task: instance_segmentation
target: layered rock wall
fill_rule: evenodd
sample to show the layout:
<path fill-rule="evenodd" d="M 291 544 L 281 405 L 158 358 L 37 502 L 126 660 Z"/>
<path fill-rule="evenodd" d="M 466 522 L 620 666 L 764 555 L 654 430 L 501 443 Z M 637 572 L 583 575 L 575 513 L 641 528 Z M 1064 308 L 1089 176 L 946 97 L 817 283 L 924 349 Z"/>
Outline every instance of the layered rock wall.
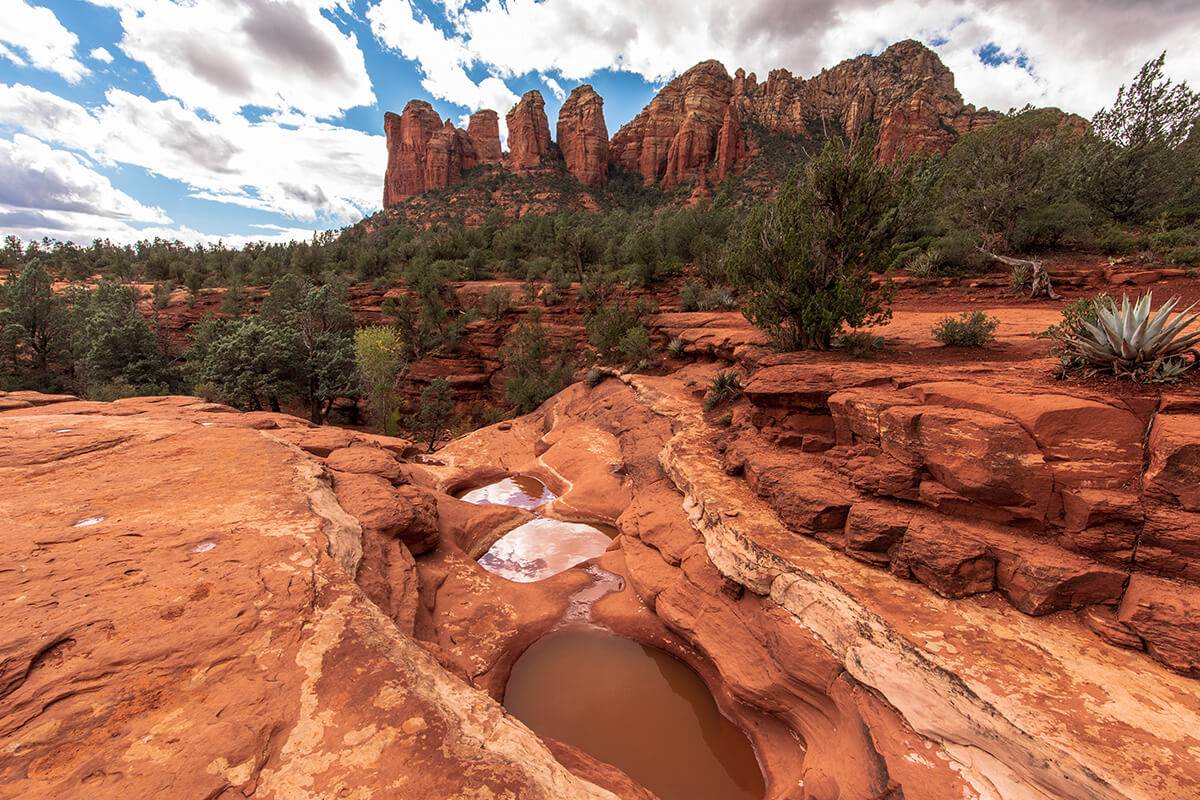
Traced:
<path fill-rule="evenodd" d="M 1087 398 L 895 373 L 889 369 L 796 366 L 771 366 L 758 372 L 746 389 L 752 405 L 748 419 L 759 432 L 730 446 L 725 455 L 727 469 L 744 474 L 747 484 L 770 503 L 792 529 L 952 598 L 996 591 L 1026 615 L 1073 611 L 1097 634 L 1114 645 L 1144 649 L 1153 658 L 1186 675 L 1200 678 L 1200 625 L 1183 621 L 1200 609 L 1200 509 L 1192 489 L 1200 472 L 1200 420 L 1189 405 L 1164 403 L 1150 424 L 1127 408 Z"/>
<path fill-rule="evenodd" d="M 603 101 L 591 86 L 585 84 L 575 88 L 561 108 L 556 129 L 557 143 L 563 155 L 568 171 L 587 187 L 602 188 L 607 184 L 608 156 L 608 135 L 603 114 Z"/>
<path fill-rule="evenodd" d="M 506 115 L 509 151 L 507 162 L 508 166 L 515 169 L 525 169 L 539 166 L 550 152 L 552 143 L 547 119 L 544 108 L 544 101 L 539 91 L 531 89 L 521 99 Z"/>
<path fill-rule="evenodd" d="M 474 138 L 465 131 L 455 128 L 448 119 L 445 124 L 427 102 L 415 100 L 409 103 L 401 115 L 385 114 L 385 128 L 388 156 L 384 185 L 383 206 L 388 207 L 404 199 L 428 190 L 442 189 L 461 183 L 463 172 L 480 163 Z M 481 123 L 478 139 L 487 143 Z"/>

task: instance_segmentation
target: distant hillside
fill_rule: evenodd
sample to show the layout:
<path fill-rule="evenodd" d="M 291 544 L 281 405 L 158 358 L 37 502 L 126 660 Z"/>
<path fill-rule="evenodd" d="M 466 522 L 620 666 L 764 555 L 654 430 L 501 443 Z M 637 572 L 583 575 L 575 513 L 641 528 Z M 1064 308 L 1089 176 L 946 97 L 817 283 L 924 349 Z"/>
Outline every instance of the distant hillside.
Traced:
<path fill-rule="evenodd" d="M 563 209 L 598 210 L 639 202 L 681 203 L 711 195 L 731 176 L 741 176 L 735 190 L 761 195 L 777 184 L 790 166 L 835 136 L 856 137 L 868 124 L 878 133 L 877 157 L 884 161 L 923 151 L 943 153 L 964 133 L 993 123 L 1002 115 L 964 103 L 951 74 L 933 51 L 911 39 L 893 45 L 878 56 L 862 55 L 804 80 L 783 69 L 772 70 L 764 83 L 739 68 L 732 77 L 720 62 L 709 60 L 696 65 L 667 84 L 635 118 L 609 138 L 600 97 L 589 85 L 577 86 L 561 109 L 553 140 L 540 92 L 530 91 L 507 114 L 509 152 L 501 152 L 497 114 L 489 109 L 475 113 L 465 131 L 440 118 L 427 102 L 413 100 L 401 114 L 385 114 L 388 154 L 384 201 L 386 216 L 421 223 L 454 219 L 477 224 L 493 209 L 500 206 L 508 217 Z"/>

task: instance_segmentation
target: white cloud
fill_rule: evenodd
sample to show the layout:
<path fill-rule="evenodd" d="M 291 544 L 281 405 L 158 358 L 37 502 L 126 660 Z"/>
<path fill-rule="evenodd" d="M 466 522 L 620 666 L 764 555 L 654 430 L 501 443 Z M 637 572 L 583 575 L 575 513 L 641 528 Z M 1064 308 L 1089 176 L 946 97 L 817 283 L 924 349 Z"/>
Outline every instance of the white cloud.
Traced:
<path fill-rule="evenodd" d="M 726 0 L 618 0 L 600 5 L 592 0 L 488 0 L 474 9 L 449 1 L 452 30 L 444 32 L 413 13 L 408 0 L 381 0 L 367 15 L 391 23 L 409 19 L 422 28 L 420 40 L 406 37 L 402 51 L 429 72 L 450 56 L 459 69 L 481 67 L 500 80 L 532 73 L 554 73 L 570 81 L 584 80 L 598 70 L 612 68 L 633 72 L 652 82 L 660 82 L 707 58 L 720 59 L 730 71 L 739 66 L 765 77 L 769 68 L 784 67 L 803 77 L 864 52 L 878 52 L 897 39 L 916 38 L 930 44 L 956 74 L 956 84 L 967 101 L 1004 110 L 1027 103 L 1056 105 L 1089 116 L 1113 98 L 1119 85 L 1130 80 L 1142 64 L 1167 48 L 1169 73 L 1200 86 L 1200 18 L 1192 0 L 924 0 L 753 0 L 734 6 Z M 990 44 L 1014 59 L 1007 63 L 985 65 L 978 54 Z"/>
<path fill-rule="evenodd" d="M 252 208 L 333 227 L 349 224 L 379 206 L 386 153 L 384 138 L 294 115 L 268 117 L 255 124 L 238 115 L 219 122 L 202 118 L 175 100 L 155 101 L 117 89 L 109 90 L 104 104 L 90 110 L 51 94 L 27 86 L 0 86 L 0 118 L 32 135 L 82 152 L 104 164 L 127 164 L 186 184 L 194 197 Z"/>
<path fill-rule="evenodd" d="M 89 52 L 89 57 L 107 64 L 112 62 L 114 58 L 110 52 L 103 47 L 97 47 Z"/>
<path fill-rule="evenodd" d="M 546 76 L 542 76 L 542 79 L 547 86 L 558 100 L 561 101 L 565 99 L 567 94 L 561 85 L 557 81 L 550 77 Z"/>
<path fill-rule="evenodd" d="M 25 239 L 47 237 L 85 242 L 117 232 L 136 230 L 130 223 L 170 224 L 171 220 L 161 209 L 146 206 L 126 193 L 115 188 L 107 177 L 99 173 L 77 155 L 53 148 L 34 138 L 18 133 L 11 139 L 0 139 L 0 228 Z"/>
<path fill-rule="evenodd" d="M 476 59 L 463 40 L 445 34 L 406 0 L 382 0 L 367 11 L 372 30 L 381 43 L 417 63 L 423 75 L 422 85 L 432 96 L 475 110 L 486 108 L 496 110 L 502 115 L 520 99 L 498 76 L 490 75 L 477 83 L 471 79 L 466 70 Z"/>
<path fill-rule="evenodd" d="M 177 2 L 173 0 L 101 0 L 118 9 L 125 34 L 119 46 L 129 57 L 145 63 L 164 93 L 177 98 L 190 109 L 204 109 L 222 119 L 248 105 L 277 110 L 293 109 L 312 117 L 331 117 L 356 106 L 373 104 L 374 96 L 362 53 L 353 34 L 345 34 L 320 12 L 324 9 L 346 9 L 342 0 L 207 0 L 203 2 Z"/>
<path fill-rule="evenodd" d="M 89 70 L 75 57 L 75 48 L 78 43 L 78 37 L 62 25 L 52 11 L 44 7 L 31 5 L 23 0 L 0 0 L 0 58 L 5 58 L 21 66 L 29 66 L 57 73 L 71 83 L 78 83 Z M 23 58 L 18 51 L 25 53 Z"/>

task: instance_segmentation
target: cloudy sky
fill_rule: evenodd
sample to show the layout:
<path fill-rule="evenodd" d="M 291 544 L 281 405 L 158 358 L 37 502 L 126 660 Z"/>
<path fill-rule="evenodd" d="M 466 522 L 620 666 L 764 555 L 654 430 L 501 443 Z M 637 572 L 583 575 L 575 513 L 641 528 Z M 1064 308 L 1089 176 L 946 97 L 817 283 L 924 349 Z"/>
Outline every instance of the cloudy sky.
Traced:
<path fill-rule="evenodd" d="M 775 66 L 805 77 L 860 53 L 877 53 L 896 40 L 916 37 L 934 48 L 952 70 L 966 101 L 1004 110 L 1031 102 L 1092 116 L 1143 63 L 1165 49 L 1170 75 L 1200 88 L 1200 9 L 1194 0 L 729 0 L 62 0 L 0 0 L 0 234 L 88 242 L 99 236 L 123 242 L 158 236 L 196 241 L 308 238 L 314 230 L 337 229 L 379 209 L 386 158 L 381 117 L 415 97 L 429 100 L 442 115 L 458 122 L 480 107 L 504 112 L 529 88 L 543 92 L 552 126 L 563 97 L 577 83 L 592 83 L 603 97 L 610 134 L 635 115 L 666 80 L 707 57 L 764 74 Z"/>

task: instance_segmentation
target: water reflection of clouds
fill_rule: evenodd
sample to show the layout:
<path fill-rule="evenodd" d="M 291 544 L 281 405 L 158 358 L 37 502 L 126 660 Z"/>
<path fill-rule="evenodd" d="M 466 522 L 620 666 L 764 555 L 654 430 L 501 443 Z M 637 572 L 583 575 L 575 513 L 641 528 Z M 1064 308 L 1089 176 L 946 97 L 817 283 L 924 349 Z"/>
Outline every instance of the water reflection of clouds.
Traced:
<path fill-rule="evenodd" d="M 513 476 L 489 485 L 477 488 L 464 494 L 460 499 L 476 504 L 512 506 L 532 510 L 540 507 L 554 500 L 556 496 L 539 481 L 528 476 Z"/>
<path fill-rule="evenodd" d="M 542 580 L 605 553 L 612 540 L 603 532 L 590 525 L 540 518 L 526 523 L 514 529 L 497 541 L 478 562 L 488 571 L 515 582 L 531 582 Z"/>

